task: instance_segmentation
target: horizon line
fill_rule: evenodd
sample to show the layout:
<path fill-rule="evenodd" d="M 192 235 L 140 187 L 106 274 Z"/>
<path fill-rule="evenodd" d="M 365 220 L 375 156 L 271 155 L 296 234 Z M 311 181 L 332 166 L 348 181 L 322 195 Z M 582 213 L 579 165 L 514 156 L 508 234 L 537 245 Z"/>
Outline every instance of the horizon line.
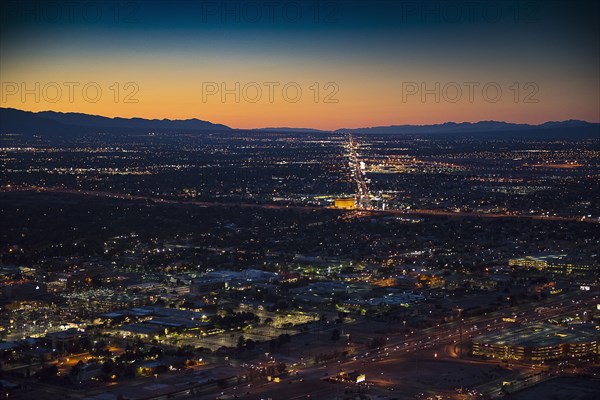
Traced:
<path fill-rule="evenodd" d="M 233 127 L 224 123 L 218 122 L 213 122 L 207 119 L 196 117 L 192 117 L 184 119 L 175 119 L 163 117 L 148 118 L 133 116 L 134 117 L 111 116 L 96 114 L 92 114 L 76 111 L 61 111 L 49 110 L 35 111 L 10 107 L 0 107 L 0 109 L 8 109 L 35 114 L 47 112 L 51 112 L 61 114 L 76 114 L 113 119 L 125 119 L 127 120 L 138 119 L 150 121 L 191 121 L 193 120 L 207 122 L 216 125 L 221 125 L 233 130 L 259 130 L 268 129 L 273 130 L 277 129 L 284 130 L 292 130 L 296 129 L 307 130 L 312 130 L 326 132 L 334 132 L 342 130 L 367 129 L 408 126 L 417 127 L 422 127 L 440 125 L 452 123 L 457 124 L 466 124 L 464 123 L 475 124 L 485 122 L 494 122 L 519 125 L 527 125 L 533 127 L 540 126 L 549 123 L 559 123 L 571 121 L 583 122 L 589 124 L 600 124 L 600 119 L 597 121 L 591 121 L 571 118 L 562 120 L 548 120 L 535 124 L 524 122 L 519 122 L 500 120 L 494 120 L 460 121 L 448 120 L 441 122 L 436 122 L 427 124 L 413 123 L 399 123 L 380 125 L 369 125 L 354 127 L 342 127 L 334 129 L 326 129 L 303 126 L 296 127 L 284 126 L 265 126 L 249 128 L 243 128 Z"/>

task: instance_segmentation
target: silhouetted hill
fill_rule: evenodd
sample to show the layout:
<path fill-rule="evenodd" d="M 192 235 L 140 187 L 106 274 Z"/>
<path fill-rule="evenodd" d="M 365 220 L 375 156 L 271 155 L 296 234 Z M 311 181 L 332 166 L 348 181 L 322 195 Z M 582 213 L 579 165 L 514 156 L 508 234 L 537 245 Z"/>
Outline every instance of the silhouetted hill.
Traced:
<path fill-rule="evenodd" d="M 41 133 L 49 133 L 53 134 L 62 132 L 69 133 L 73 133 L 71 127 L 52 120 L 50 120 L 40 117 L 34 113 L 8 108 L 0 108 L 0 133 L 4 134 L 17 133 L 24 133 L 28 134 Z"/>
<path fill-rule="evenodd" d="M 159 132 L 217 131 L 231 130 L 227 126 L 196 119 L 180 120 L 129 118 L 111 118 L 80 113 L 64 113 L 49 111 L 35 113 L 9 108 L 0 108 L 0 133 L 7 134 L 11 133 L 32 134 L 68 135 L 101 132 L 117 132 L 132 133 L 141 132 L 146 133 L 152 131 Z"/>
<path fill-rule="evenodd" d="M 111 133 L 188 132 L 224 131 L 255 132 L 325 133 L 330 131 L 307 128 L 266 128 L 247 130 L 231 128 L 227 126 L 197 119 L 180 120 L 129 118 L 111 118 L 80 113 L 66 113 L 47 111 L 37 113 L 8 108 L 0 108 L 0 134 L 31 134 L 61 136 L 107 132 Z M 539 125 L 519 124 L 497 121 L 482 121 L 474 123 L 465 122 L 461 123 L 452 122 L 430 125 L 405 125 L 383 126 L 335 130 L 339 133 L 347 132 L 359 134 L 435 134 L 458 135 L 475 135 L 483 137 L 505 137 L 574 138 L 600 137 L 600 124 L 576 120 L 550 121 Z"/>
<path fill-rule="evenodd" d="M 461 123 L 449 122 L 440 124 L 426 125 L 400 125 L 369 127 L 352 129 L 340 129 L 335 132 L 347 132 L 365 134 L 396 134 L 400 133 L 409 134 L 448 134 L 459 133 L 482 132 L 510 132 L 525 131 L 530 132 L 558 128 L 565 128 L 574 129 L 583 128 L 591 131 L 598 130 L 600 124 L 576 120 L 568 120 L 566 121 L 553 121 L 544 123 L 539 125 L 519 124 L 497 121 L 482 121 L 474 123 L 466 122 Z"/>

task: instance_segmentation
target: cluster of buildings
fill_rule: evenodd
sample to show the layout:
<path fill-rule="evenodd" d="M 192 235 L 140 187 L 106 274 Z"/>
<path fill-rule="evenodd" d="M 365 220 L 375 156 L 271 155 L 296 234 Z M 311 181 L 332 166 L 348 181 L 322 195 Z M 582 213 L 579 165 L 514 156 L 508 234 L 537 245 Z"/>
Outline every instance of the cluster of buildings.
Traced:
<path fill-rule="evenodd" d="M 136 308 L 114 311 L 100 315 L 101 321 L 117 327 L 117 333 L 123 337 L 132 336 L 143 338 L 153 338 L 172 332 L 181 332 L 185 330 L 194 330 L 200 332 L 204 332 L 213 326 L 208 321 L 212 314 L 204 312 L 203 313 L 191 310 L 185 310 L 174 308 L 170 308 L 150 306 Z"/>
<path fill-rule="evenodd" d="M 572 278 L 584 282 L 592 282 L 597 279 L 598 267 L 590 263 L 583 261 L 575 261 L 566 254 L 545 254 L 534 256 L 528 256 L 510 259 L 507 264 L 512 267 L 537 269 L 541 272 L 550 274 L 562 278 Z"/>
<path fill-rule="evenodd" d="M 549 324 L 536 324 L 532 325 L 522 325 L 473 338 L 472 353 L 475 356 L 511 361 L 538 363 L 574 358 L 579 359 L 597 357 L 600 353 L 600 331 L 596 330 L 591 327 L 572 326 L 565 328 Z"/>

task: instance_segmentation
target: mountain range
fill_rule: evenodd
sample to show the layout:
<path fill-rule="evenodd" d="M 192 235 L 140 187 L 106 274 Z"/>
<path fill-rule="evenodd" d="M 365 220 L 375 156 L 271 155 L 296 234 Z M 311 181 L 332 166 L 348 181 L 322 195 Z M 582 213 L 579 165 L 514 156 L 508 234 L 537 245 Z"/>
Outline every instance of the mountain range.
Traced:
<path fill-rule="evenodd" d="M 65 136 L 106 132 L 111 133 L 147 133 L 151 132 L 170 133 L 194 133 L 222 131 L 244 131 L 219 124 L 197 119 L 179 120 L 108 117 L 78 113 L 66 113 L 50 111 L 32 112 L 9 108 L 0 108 L 0 134 L 36 134 L 40 135 Z M 466 134 L 514 136 L 520 136 L 524 134 L 545 137 L 600 137 L 600 124 L 577 120 L 568 120 L 564 121 L 552 121 L 537 125 L 520 124 L 499 121 L 461 122 L 463 123 L 450 122 L 428 125 L 403 125 L 381 126 L 335 130 L 338 133 L 375 134 Z M 270 127 L 248 130 L 255 132 L 286 132 L 307 133 L 332 132 L 311 128 Z"/>
<path fill-rule="evenodd" d="M 511 123 L 500 121 L 482 121 L 474 123 L 468 122 L 457 123 L 455 122 L 448 122 L 440 124 L 424 125 L 403 125 L 381 126 L 350 129 L 341 129 L 337 131 L 366 134 L 370 133 L 374 134 L 397 133 L 413 134 L 426 133 L 456 133 L 494 131 L 512 131 L 563 128 L 592 127 L 599 125 L 579 120 L 567 120 L 565 121 L 551 121 L 536 125 Z"/>
<path fill-rule="evenodd" d="M 66 113 L 50 111 L 37 112 L 37 113 L 9 108 L 0 108 L 0 133 L 38 134 L 59 135 L 81 134 L 101 132 L 146 133 L 150 131 L 162 132 L 209 131 L 217 131 L 232 130 L 227 126 L 197 119 L 177 120 L 162 119 L 122 118 L 118 117 L 114 118 L 78 113 Z"/>

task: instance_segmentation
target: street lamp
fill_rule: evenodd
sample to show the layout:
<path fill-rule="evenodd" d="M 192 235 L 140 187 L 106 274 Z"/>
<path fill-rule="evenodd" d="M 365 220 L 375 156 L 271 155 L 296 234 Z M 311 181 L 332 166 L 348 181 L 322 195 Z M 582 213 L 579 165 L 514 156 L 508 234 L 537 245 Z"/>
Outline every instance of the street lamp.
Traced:
<path fill-rule="evenodd" d="M 459 320 L 459 333 L 460 337 L 459 346 L 459 358 L 462 358 L 462 324 L 463 320 L 462 317 L 462 313 L 463 309 L 462 308 L 458 308 L 460 322 Z"/>

